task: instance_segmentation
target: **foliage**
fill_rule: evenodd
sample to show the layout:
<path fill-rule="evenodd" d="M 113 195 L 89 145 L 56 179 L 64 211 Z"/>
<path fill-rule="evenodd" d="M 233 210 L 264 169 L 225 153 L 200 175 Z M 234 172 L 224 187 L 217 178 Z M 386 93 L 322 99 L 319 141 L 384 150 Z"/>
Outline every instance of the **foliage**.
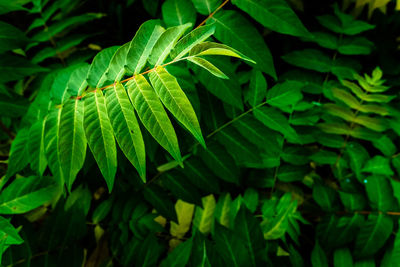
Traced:
<path fill-rule="evenodd" d="M 342 266 L 365 265 L 394 266 L 399 260 L 400 157 L 398 151 L 400 129 L 398 53 L 396 39 L 399 29 L 398 1 L 369 1 L 195 0 L 137 1 L 20 0 L 0 2 L 0 70 L 0 141 L 0 263 L 4 266 L 220 266 L 228 264 L 235 266 Z"/>

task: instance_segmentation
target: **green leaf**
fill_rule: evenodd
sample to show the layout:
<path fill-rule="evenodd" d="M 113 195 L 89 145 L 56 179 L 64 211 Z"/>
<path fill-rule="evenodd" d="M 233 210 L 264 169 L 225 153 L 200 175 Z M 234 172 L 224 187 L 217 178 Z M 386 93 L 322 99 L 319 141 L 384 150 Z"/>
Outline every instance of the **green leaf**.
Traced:
<path fill-rule="evenodd" d="M 154 71 L 150 72 L 149 77 L 154 89 L 166 108 L 173 114 L 176 119 L 184 125 L 203 146 L 205 146 L 205 142 L 203 138 L 198 120 L 196 115 L 191 104 L 183 91 L 179 85 L 175 77 L 170 74 L 162 67 L 157 67 Z"/>
<path fill-rule="evenodd" d="M 96 224 L 97 224 L 103 220 L 110 212 L 111 211 L 113 202 L 111 198 L 109 198 L 100 203 L 93 212 L 92 219 L 93 223 Z"/>
<path fill-rule="evenodd" d="M 353 265 L 353 259 L 350 250 L 347 248 L 339 248 L 341 249 L 336 249 L 334 252 L 334 267 L 340 267 L 345 266 L 352 267 Z"/>
<path fill-rule="evenodd" d="M 168 0 L 163 3 L 161 8 L 163 20 L 168 27 L 176 26 L 181 25 L 188 23 L 195 24 L 196 20 L 196 11 L 193 5 L 190 1 L 184 0 Z"/>
<path fill-rule="evenodd" d="M 228 44 L 239 51 L 241 51 L 257 63 L 255 67 L 260 70 L 270 75 L 276 80 L 276 75 L 271 54 L 262 37 L 249 21 L 248 21 L 241 15 L 235 11 L 231 10 L 226 11 L 222 10 L 215 14 L 207 23 L 215 23 L 216 30 L 214 36 L 223 43 Z"/>
<path fill-rule="evenodd" d="M 223 101 L 243 111 L 242 90 L 237 80 L 234 72 L 229 67 L 227 64 L 228 61 L 220 60 L 214 60 L 210 61 L 220 70 L 230 78 L 228 79 L 221 79 L 200 68 L 195 69 L 196 75 L 200 81 L 208 91 Z"/>
<path fill-rule="evenodd" d="M 76 69 L 80 68 L 84 68 L 84 66 L 88 64 L 84 63 L 82 64 L 77 64 L 58 71 L 52 83 L 50 93 L 50 97 L 53 103 L 53 104 L 57 105 L 65 103 L 71 95 L 68 92 L 68 86 L 75 87 L 73 85 L 81 83 L 82 85 L 82 80 L 86 80 L 84 78 L 78 82 L 79 81 L 73 82 L 71 79 L 72 73 L 74 73 Z M 70 92 L 75 91 L 75 92 L 80 90 L 74 90 L 71 87 Z M 75 72 L 74 78 L 78 78 Z"/>
<path fill-rule="evenodd" d="M 388 178 L 381 176 L 370 176 L 364 180 L 367 196 L 370 201 L 370 205 L 373 209 L 378 210 L 382 212 L 389 211 L 397 206 L 396 204 L 396 200 L 393 195 L 392 189 L 390 184 Z"/>
<path fill-rule="evenodd" d="M 6 1 L 4 2 L 0 2 L 0 14 L 4 14 L 14 11 L 24 10 L 27 11 L 29 10 L 25 8 L 22 6 L 26 3 L 22 2 L 18 2 L 20 1 L 14 2 L 16 1 L 8 2 L 10 1 Z"/>
<path fill-rule="evenodd" d="M 198 152 L 201 158 L 212 171 L 216 175 L 220 178 L 226 181 L 238 184 L 238 169 L 234 162 L 232 156 L 226 151 L 224 147 L 223 147 L 217 143 L 212 143 L 205 149 L 201 148 Z"/>
<path fill-rule="evenodd" d="M 277 131 L 281 133 L 287 138 L 294 141 L 295 142 L 300 142 L 300 140 L 297 134 L 294 129 L 290 126 L 287 119 L 284 115 L 274 108 L 262 107 L 255 110 L 254 111 L 254 116 L 266 126 L 271 129 Z"/>
<path fill-rule="evenodd" d="M 3 190 L 0 196 L 0 214 L 19 214 L 28 212 L 50 201 L 60 193 L 60 187 L 52 177 L 42 177 L 33 176 L 25 178 L 18 178 Z"/>
<path fill-rule="evenodd" d="M 312 34 L 312 38 L 304 38 L 303 37 L 304 41 L 308 41 L 317 43 L 319 46 L 330 49 L 335 50 L 337 50 L 339 41 L 338 37 L 330 33 L 324 32 L 313 32 Z"/>
<path fill-rule="evenodd" d="M 384 157 L 379 155 L 377 155 L 367 161 L 363 169 L 362 168 L 362 172 L 369 172 L 373 174 L 382 175 L 386 175 L 390 176 L 394 175 L 394 173 L 391 168 L 390 165 L 390 159 Z"/>
<path fill-rule="evenodd" d="M 35 54 L 36 55 L 32 58 L 32 62 L 36 64 L 41 62 L 50 57 L 57 58 L 57 55 L 62 54 L 64 54 L 68 50 L 79 45 L 81 43 L 86 39 L 94 35 L 95 34 L 75 34 L 65 37 L 57 42 L 57 47 L 46 47 Z"/>
<path fill-rule="evenodd" d="M 356 237 L 355 244 L 355 254 L 359 257 L 364 257 L 373 256 L 385 243 L 391 234 L 393 229 L 393 221 L 390 217 L 383 214 L 379 214 L 377 215 L 371 214 L 366 222 L 362 226 Z"/>
<path fill-rule="evenodd" d="M 261 103 L 265 98 L 267 94 L 267 83 L 265 78 L 262 73 L 262 72 L 255 70 L 253 70 L 251 76 L 250 83 L 248 91 L 245 92 L 245 100 L 253 107 L 254 107 Z"/>
<path fill-rule="evenodd" d="M 110 193 L 113 187 L 117 166 L 117 160 L 115 140 L 113 134 L 113 129 L 107 113 L 105 99 L 101 90 L 96 90 L 96 91 L 85 96 L 84 102 L 85 106 L 84 108 L 85 112 L 84 121 L 85 134 L 88 142 L 89 147 L 98 165 L 100 170 L 106 181 Z"/>
<path fill-rule="evenodd" d="M 119 47 L 120 46 L 112 46 L 101 51 L 95 56 L 90 66 L 90 68 L 87 74 L 87 78 L 86 79 L 89 85 L 96 88 L 100 87 L 102 83 L 101 79 L 108 67 L 111 60 L 111 59 Z"/>
<path fill-rule="evenodd" d="M 188 203 L 181 200 L 178 200 L 175 204 L 175 209 L 177 216 L 177 223 L 173 222 L 171 222 L 170 230 L 170 234 L 174 237 L 178 239 L 182 239 L 189 230 L 192 222 L 192 219 L 194 212 L 195 205 L 193 204 Z"/>
<path fill-rule="evenodd" d="M 272 210 L 272 214 L 269 215 L 272 217 L 266 216 L 264 210 L 263 215 L 264 219 L 260 224 L 265 240 L 271 240 L 278 239 L 283 237 L 287 231 L 289 227 L 289 219 L 295 214 L 297 207 L 297 201 L 292 201 L 291 198 L 292 198 L 290 193 L 285 193 L 281 198 L 276 208 L 276 213 Z M 264 203 L 263 210 L 267 207 L 270 209 L 274 207 L 269 205 L 273 203 Z"/>
<path fill-rule="evenodd" d="M 235 218 L 231 218 L 230 214 L 232 203 L 232 199 L 230 194 L 229 193 L 225 193 L 219 197 L 216 205 L 215 210 L 214 216 L 219 223 L 224 226 L 228 228 L 233 224 L 233 219 Z"/>
<path fill-rule="evenodd" d="M 189 57 L 188 60 L 193 63 L 205 69 L 209 72 L 215 76 L 219 78 L 225 79 L 229 79 L 229 77 L 227 76 L 220 70 L 214 65 L 208 61 L 202 58 L 198 57 Z"/>
<path fill-rule="evenodd" d="M 172 59 L 177 60 L 181 58 L 187 54 L 192 48 L 208 39 L 215 31 L 215 25 L 211 24 L 212 25 L 207 25 L 199 27 L 190 32 L 182 38 L 177 42 L 175 47 L 172 50 L 170 55 Z"/>
<path fill-rule="evenodd" d="M 122 84 L 118 83 L 106 91 L 106 102 L 107 112 L 111 122 L 114 132 L 114 134 L 121 149 L 132 164 L 137 169 L 140 176 L 145 183 L 146 171 L 146 161 L 145 146 L 139 125 L 132 105 Z"/>
<path fill-rule="evenodd" d="M 306 36 L 310 36 L 310 34 L 293 11 L 285 0 L 233 0 L 232 3 L 236 5 L 256 20 L 265 27 L 277 32 L 291 35 L 301 37 Z"/>
<path fill-rule="evenodd" d="M 353 211 L 357 211 L 364 210 L 364 209 L 366 206 L 366 200 L 363 194 L 355 193 L 351 192 L 351 193 L 339 191 L 339 195 L 342 202 L 346 210 Z"/>
<path fill-rule="evenodd" d="M 285 81 L 285 82 L 277 84 L 275 86 L 268 90 L 267 95 L 267 103 L 272 106 L 279 107 L 287 105 L 294 105 L 301 100 L 303 96 L 302 95 L 300 90 L 304 85 L 301 83 L 294 81 Z"/>
<path fill-rule="evenodd" d="M 139 29 L 130 43 L 127 56 L 126 57 L 126 67 L 134 74 L 139 74 L 145 65 L 155 44 L 162 34 L 164 33 L 165 29 L 160 26 L 160 20 L 149 20 L 141 25 Z"/>
<path fill-rule="evenodd" d="M 131 43 L 125 43 L 125 44 L 119 47 L 116 51 L 112 57 L 106 70 L 100 80 L 101 81 L 103 82 L 102 85 L 105 85 L 105 81 L 113 82 L 117 82 L 121 80 L 123 76 L 127 73 L 126 63 L 128 51 L 130 44 Z"/>
<path fill-rule="evenodd" d="M 181 156 L 177 139 L 174 129 L 161 103 L 153 89 L 143 75 L 136 75 L 134 79 L 128 82 L 126 86 L 132 103 L 135 108 L 142 123 L 159 144 L 164 148 L 172 155 L 174 159 L 180 163 L 182 162 Z"/>
<path fill-rule="evenodd" d="M 330 57 L 318 50 L 312 49 L 306 49 L 304 50 L 294 51 L 281 57 L 283 60 L 290 64 L 298 67 L 312 70 L 323 73 L 330 72 L 332 67 L 332 62 Z"/>
<path fill-rule="evenodd" d="M 93 13 L 89 14 L 85 14 L 71 17 L 64 18 L 66 19 L 59 20 L 48 27 L 46 31 L 41 31 L 32 37 L 33 40 L 38 42 L 42 42 L 47 41 L 53 36 L 68 28 L 75 27 L 79 25 L 95 19 L 101 18 L 103 15 L 99 13 Z"/>
<path fill-rule="evenodd" d="M 214 222 L 214 213 L 216 205 L 216 203 L 215 199 L 213 195 L 209 195 L 207 196 L 202 198 L 202 204 L 203 208 L 197 206 L 195 210 L 195 213 L 193 222 L 193 226 L 197 229 L 202 233 L 204 234 L 208 234 L 211 230 L 212 226 Z"/>
<path fill-rule="evenodd" d="M 337 6 L 335 6 L 335 13 L 337 17 L 330 15 L 317 16 L 317 19 L 321 25 L 330 30 L 337 33 L 348 35 L 356 35 L 362 32 L 376 28 L 375 26 L 359 20 L 355 20 L 353 16 L 340 12 Z"/>
<path fill-rule="evenodd" d="M 62 169 L 60 163 L 60 155 L 58 147 L 60 126 L 61 113 L 62 109 L 60 108 L 55 108 L 48 113 L 45 123 L 44 136 L 44 145 L 45 143 L 44 149 L 48 164 L 51 171 L 57 181 L 59 181 L 60 185 L 63 185 L 65 181 L 64 178 Z"/>
<path fill-rule="evenodd" d="M 12 245 L 18 245 L 23 243 L 24 241 L 20 236 L 18 233 L 17 229 L 15 229 L 13 225 L 8 220 L 3 217 L 0 216 L 0 240 L 3 241 L 5 246 Z M 0 255 L 2 251 L 0 249 Z"/>
<path fill-rule="evenodd" d="M 372 102 L 387 103 L 391 101 L 394 97 L 394 96 L 385 95 L 381 94 L 368 94 L 364 92 L 363 91 L 357 84 L 345 80 L 341 80 L 341 83 L 348 88 L 359 98 L 364 101 L 368 102 Z"/>
<path fill-rule="evenodd" d="M 215 241 L 215 248 L 217 251 L 219 256 L 223 259 L 225 263 L 236 267 L 243 266 L 247 266 L 251 260 L 249 253 L 246 248 L 241 238 L 234 232 L 217 224 L 215 233 L 214 237 Z"/>
<path fill-rule="evenodd" d="M 315 245 L 311 254 L 311 262 L 313 267 L 328 267 L 328 260 L 326 255 L 324 251 L 319 244 L 319 243 L 320 242 L 316 241 Z"/>
<path fill-rule="evenodd" d="M 215 11 L 218 6 L 222 3 L 222 0 L 192 0 L 193 3 L 196 9 L 200 14 L 204 15 L 208 15 Z"/>
<path fill-rule="evenodd" d="M 255 189 L 251 188 L 247 188 L 243 196 L 243 201 L 247 208 L 253 213 L 256 211 L 258 204 L 258 200 L 259 198 L 258 193 Z"/>
<path fill-rule="evenodd" d="M 70 190 L 78 172 L 82 167 L 84 163 L 86 155 L 86 149 L 87 143 L 85 135 L 83 123 L 84 109 L 83 101 L 70 99 L 62 106 L 61 111 L 59 128 L 58 133 L 58 150 L 61 169 L 68 189 Z"/>
<path fill-rule="evenodd" d="M 14 26 L 4 22 L 0 21 L 0 53 L 3 53 L 10 50 L 23 47 L 28 41 L 24 33 Z"/>
<path fill-rule="evenodd" d="M 47 160 L 45 155 L 44 144 L 44 130 L 45 120 L 41 121 L 38 121 L 32 125 L 29 131 L 28 152 L 31 169 L 35 171 L 40 176 L 42 176 L 47 166 Z"/>
<path fill-rule="evenodd" d="M 251 142 L 259 147 L 265 147 L 271 152 L 279 154 L 282 149 L 283 139 L 281 135 L 276 132 L 271 130 L 253 116 L 247 115 L 236 121 L 233 124 L 239 132 Z"/>
<path fill-rule="evenodd" d="M 11 81 L 19 80 L 25 77 L 39 72 L 43 72 L 49 70 L 44 68 L 43 68 L 22 57 L 5 54 L 0 57 L 0 82 L 3 83 Z"/>
<path fill-rule="evenodd" d="M 313 190 L 312 196 L 315 201 L 323 210 L 328 211 L 333 211 L 335 198 L 336 198 L 336 194 L 335 190 L 329 187 L 321 185 L 314 185 Z"/>
<path fill-rule="evenodd" d="M 87 75 L 90 67 L 88 64 L 84 64 L 74 70 L 71 74 L 67 84 L 67 90 L 66 88 L 67 93 L 71 95 L 72 96 L 81 96 L 88 84 L 86 80 Z"/>
<path fill-rule="evenodd" d="M 28 148 L 27 144 L 29 140 L 29 128 L 24 128 L 19 130 L 16 136 L 11 145 L 9 156 L 9 162 L 7 172 L 5 176 L 10 177 L 23 169 L 29 162 L 29 157 Z"/>
<path fill-rule="evenodd" d="M 340 42 L 338 48 L 339 53 L 346 55 L 369 55 L 372 51 L 374 47 L 374 43 L 363 37 L 350 37 L 348 38 L 343 38 Z"/>
<path fill-rule="evenodd" d="M 256 62 L 252 60 L 243 54 L 236 50 L 226 45 L 218 43 L 210 42 L 202 42 L 193 47 L 190 51 L 189 55 L 192 56 L 201 56 L 214 55 L 229 56 L 238 58 L 243 59 L 252 63 L 256 64 Z"/>
<path fill-rule="evenodd" d="M 369 155 L 367 151 L 363 146 L 358 143 L 354 142 L 349 142 L 347 146 L 346 147 L 346 151 L 349 156 L 350 160 L 350 166 L 353 171 L 354 171 L 356 176 L 359 181 L 363 180 L 362 179 L 361 171 L 367 159 L 369 159 Z"/>
<path fill-rule="evenodd" d="M 384 155 L 388 157 L 393 156 L 396 152 L 396 147 L 392 140 L 386 135 L 382 135 L 379 139 L 374 140 L 373 144 L 375 148 L 379 149 Z"/>
<path fill-rule="evenodd" d="M 170 53 L 177 43 L 178 40 L 191 25 L 190 22 L 186 24 L 169 28 L 164 32 L 161 35 L 155 44 L 150 54 L 149 61 L 151 64 L 156 66 L 161 65 Z"/>

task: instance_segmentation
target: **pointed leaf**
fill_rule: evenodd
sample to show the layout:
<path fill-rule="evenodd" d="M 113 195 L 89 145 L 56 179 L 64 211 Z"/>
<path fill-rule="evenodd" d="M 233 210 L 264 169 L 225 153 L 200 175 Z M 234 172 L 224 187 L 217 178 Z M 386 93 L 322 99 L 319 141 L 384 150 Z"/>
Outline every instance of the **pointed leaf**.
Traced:
<path fill-rule="evenodd" d="M 276 75 L 271 54 L 262 37 L 253 26 L 253 25 L 237 12 L 232 10 L 226 11 L 222 10 L 215 14 L 207 23 L 215 23 L 216 28 L 214 36 L 223 43 L 228 44 L 249 57 L 257 63 L 255 67 L 268 74 L 276 79 Z"/>
<path fill-rule="evenodd" d="M 101 87 L 100 86 L 99 82 L 101 82 L 101 78 L 107 69 L 110 63 L 111 59 L 119 47 L 120 46 L 112 46 L 101 51 L 95 56 L 90 66 L 87 76 L 87 81 L 89 85 L 95 88 Z"/>
<path fill-rule="evenodd" d="M 153 65 L 157 66 L 162 64 L 176 44 L 178 40 L 191 25 L 191 22 L 183 25 L 173 27 L 168 29 L 164 32 L 162 34 L 157 41 L 154 46 L 152 50 L 149 58 L 149 62 Z"/>
<path fill-rule="evenodd" d="M 29 131 L 28 149 L 30 165 L 33 170 L 41 176 L 44 172 L 47 166 L 47 160 L 45 155 L 44 144 L 44 128 L 45 120 L 41 121 L 38 121 L 32 125 Z"/>
<path fill-rule="evenodd" d="M 326 55 L 318 50 L 312 49 L 306 49 L 304 50 L 294 51 L 281 57 L 283 60 L 292 65 L 302 68 L 313 70 L 319 72 L 325 73 L 331 71 L 332 65 L 331 58 Z"/>
<path fill-rule="evenodd" d="M 233 0 L 232 3 L 236 5 L 241 9 L 247 13 L 265 27 L 277 32 L 291 35 L 301 37 L 310 36 L 310 34 L 290 7 L 286 1 L 282 0 Z"/>
<path fill-rule="evenodd" d="M 211 230 L 212 226 L 214 222 L 214 213 L 216 205 L 216 203 L 215 199 L 213 195 L 209 195 L 207 196 L 202 198 L 202 200 L 203 208 L 197 206 L 195 210 L 195 214 L 193 222 L 194 227 L 196 227 L 200 232 L 204 234 L 208 234 Z"/>
<path fill-rule="evenodd" d="M 83 166 L 86 155 L 86 149 L 87 143 L 84 131 L 83 123 L 84 109 L 83 101 L 69 99 L 63 106 L 61 111 L 59 129 L 58 151 L 59 155 L 61 169 L 68 189 L 70 190 L 78 172 Z"/>
<path fill-rule="evenodd" d="M 218 43 L 210 42 L 203 42 L 199 44 L 198 44 L 191 49 L 189 55 L 192 56 L 201 56 L 214 55 L 229 56 L 238 58 L 243 59 L 252 63 L 256 64 L 256 62 L 252 60 L 243 54 L 236 50 L 226 45 Z"/>
<path fill-rule="evenodd" d="M 193 63 L 205 69 L 215 76 L 224 79 L 229 79 L 229 77 L 225 75 L 225 74 L 214 65 L 208 61 L 202 58 L 198 57 L 189 57 L 188 60 Z"/>
<path fill-rule="evenodd" d="M 145 146 L 138 122 L 132 105 L 122 84 L 119 83 L 106 91 L 106 100 L 107 112 L 111 121 L 115 136 L 121 149 L 132 164 L 138 171 L 144 182 L 145 182 L 146 169 L 145 156 Z"/>
<path fill-rule="evenodd" d="M 328 260 L 326 255 L 324 251 L 319 244 L 319 242 L 317 241 L 311 254 L 311 262 L 313 267 L 328 267 Z"/>
<path fill-rule="evenodd" d="M 265 78 L 261 72 L 253 69 L 250 81 L 249 89 L 245 95 L 245 100 L 253 107 L 254 107 L 261 103 L 265 98 L 267 94 L 267 83 Z"/>
<path fill-rule="evenodd" d="M 279 107 L 286 105 L 294 105 L 302 99 L 303 97 L 300 91 L 300 89 L 304 86 L 302 83 L 294 81 L 285 81 L 285 82 L 277 84 L 275 86 L 268 90 L 267 95 L 267 103 L 272 106 Z"/>
<path fill-rule="evenodd" d="M 349 249 L 347 248 L 343 248 L 339 249 L 336 249 L 334 252 L 334 267 L 340 267 L 345 266 L 352 267 L 353 265 L 353 261 L 351 253 Z"/>
<path fill-rule="evenodd" d="M 177 214 L 178 222 L 179 223 L 171 222 L 170 231 L 171 235 L 179 239 L 182 239 L 189 230 L 192 222 L 192 219 L 194 212 L 195 205 L 193 204 L 188 203 L 181 200 L 178 200 L 175 204 L 175 209 Z"/>
<path fill-rule="evenodd" d="M 355 244 L 355 254 L 360 257 L 364 257 L 373 256 L 384 244 L 391 234 L 393 229 L 393 221 L 390 217 L 383 214 L 376 215 L 370 214 L 368 219 L 360 229 L 356 237 Z"/>
<path fill-rule="evenodd" d="M 52 177 L 42 177 L 33 176 L 25 178 L 25 177 L 18 178 L 3 190 L 0 196 L 0 214 L 21 214 L 32 210 L 50 201 L 60 193 L 60 186 L 56 183 Z"/>
<path fill-rule="evenodd" d="M 181 58 L 187 54 L 193 47 L 200 43 L 201 43 L 211 36 L 215 31 L 215 25 L 211 24 L 212 25 L 207 25 L 199 27 L 190 32 L 182 38 L 177 42 L 175 47 L 172 49 L 171 54 L 171 58 L 175 60 L 177 60 Z"/>
<path fill-rule="evenodd" d="M 208 15 L 212 13 L 222 2 L 222 0 L 192 0 L 193 3 L 196 9 L 200 14 L 204 15 Z"/>
<path fill-rule="evenodd" d="M 184 0 L 168 0 L 163 3 L 161 8 L 162 12 L 162 16 L 165 23 L 168 27 L 182 25 L 186 23 L 190 23 L 194 26 L 196 19 L 196 11 L 193 5 L 190 1 Z"/>
<path fill-rule="evenodd" d="M 84 100 L 85 108 L 84 107 L 85 113 L 84 123 L 85 133 L 89 146 L 102 174 L 106 181 L 110 193 L 113 187 L 117 166 L 117 160 L 115 140 L 113 134 L 113 129 L 107 113 L 105 99 L 101 90 L 96 90 L 96 91 L 87 95 Z"/>
<path fill-rule="evenodd" d="M 24 168 L 29 162 L 29 157 L 28 148 L 27 144 L 29 139 L 29 130 L 28 128 L 24 128 L 20 130 L 19 130 L 16 136 L 11 145 L 8 168 L 6 173 L 7 177 L 10 177 Z M 1 190 L 1 185 L 0 188 Z"/>
<path fill-rule="evenodd" d="M 0 216 L 0 240 L 4 241 L 5 246 L 10 245 L 16 245 L 21 244 L 25 241 L 19 236 L 17 229 L 15 229 L 13 225 L 8 220 L 3 217 Z M 2 253 L 1 249 L 0 253 Z"/>
<path fill-rule="evenodd" d="M 270 128 L 283 134 L 285 137 L 297 142 L 299 142 L 299 138 L 297 134 L 294 129 L 290 126 L 286 117 L 281 113 L 277 110 L 273 108 L 262 107 L 257 109 L 254 112 L 254 116 L 266 126 Z"/>
<path fill-rule="evenodd" d="M 146 63 L 155 44 L 165 30 L 164 28 L 160 26 L 160 20 L 149 20 L 141 25 L 139 29 L 130 43 L 128 53 L 126 59 L 126 66 L 133 74 L 137 74 L 141 72 Z"/>
<path fill-rule="evenodd" d="M 147 81 L 142 75 L 137 75 L 134 79 L 127 83 L 127 87 L 130 99 L 137 112 L 140 119 L 143 124 L 150 133 L 162 147 L 166 149 L 178 162 L 182 162 L 181 156 L 177 139 L 174 129 L 161 103 L 153 89 Z"/>
<path fill-rule="evenodd" d="M 45 144 L 45 153 L 48 163 L 50 169 L 55 178 L 56 178 L 62 186 L 65 182 L 63 172 L 60 163 L 60 155 L 58 147 L 60 126 L 61 113 L 62 109 L 60 107 L 55 109 L 51 110 L 47 116 L 45 124 L 44 140 Z"/>
<path fill-rule="evenodd" d="M 175 77 L 170 74 L 162 67 L 157 67 L 154 71 L 150 72 L 149 77 L 154 89 L 166 108 L 173 114 L 176 119 L 184 125 L 203 146 L 206 146 L 203 138 L 198 120 L 196 115 L 191 104 L 187 98 L 185 94 L 179 85 Z"/>

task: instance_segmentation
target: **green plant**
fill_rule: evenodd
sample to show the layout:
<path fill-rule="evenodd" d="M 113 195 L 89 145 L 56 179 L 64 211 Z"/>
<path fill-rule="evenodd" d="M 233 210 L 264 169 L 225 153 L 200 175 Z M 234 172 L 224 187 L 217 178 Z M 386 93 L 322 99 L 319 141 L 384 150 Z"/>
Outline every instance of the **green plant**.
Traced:
<path fill-rule="evenodd" d="M 16 28 L 25 26 L 4 15 L 0 28 L 6 35 L 1 45 L 0 74 L 1 147 L 0 212 L 0 262 L 6 266 L 220 266 L 228 264 L 235 266 L 338 266 L 369 265 L 394 266 L 398 260 L 398 222 L 400 198 L 398 143 L 400 133 L 397 89 L 400 70 L 394 67 L 392 56 L 398 55 L 395 37 L 399 15 L 395 10 L 395 1 L 386 1 L 388 11 L 384 16 L 375 8 L 355 19 L 348 13 L 359 5 L 335 0 L 331 4 L 278 0 L 189 0 L 100 2 L 87 4 L 72 0 L 26 1 L 0 3 L 0 13 L 21 14 L 33 13 L 35 17 L 24 18 L 26 33 Z M 92 30 L 104 28 L 110 23 L 116 34 Z M 379 48 L 382 39 L 388 46 L 387 50 Z M 372 19 L 368 23 L 362 20 L 366 15 Z M 303 10 L 296 13 L 290 4 Z"/>

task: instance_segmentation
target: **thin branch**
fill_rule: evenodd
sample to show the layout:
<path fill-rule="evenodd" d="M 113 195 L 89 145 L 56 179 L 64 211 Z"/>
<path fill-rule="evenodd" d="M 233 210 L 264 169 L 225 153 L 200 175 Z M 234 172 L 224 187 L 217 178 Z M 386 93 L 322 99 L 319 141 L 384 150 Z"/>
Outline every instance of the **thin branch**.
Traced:
<path fill-rule="evenodd" d="M 218 7 L 204 20 L 196 27 L 196 29 L 203 25 L 207 22 L 207 20 L 214 16 L 215 14 L 216 13 L 224 6 L 230 1 L 228 0 L 226 0 Z"/>

